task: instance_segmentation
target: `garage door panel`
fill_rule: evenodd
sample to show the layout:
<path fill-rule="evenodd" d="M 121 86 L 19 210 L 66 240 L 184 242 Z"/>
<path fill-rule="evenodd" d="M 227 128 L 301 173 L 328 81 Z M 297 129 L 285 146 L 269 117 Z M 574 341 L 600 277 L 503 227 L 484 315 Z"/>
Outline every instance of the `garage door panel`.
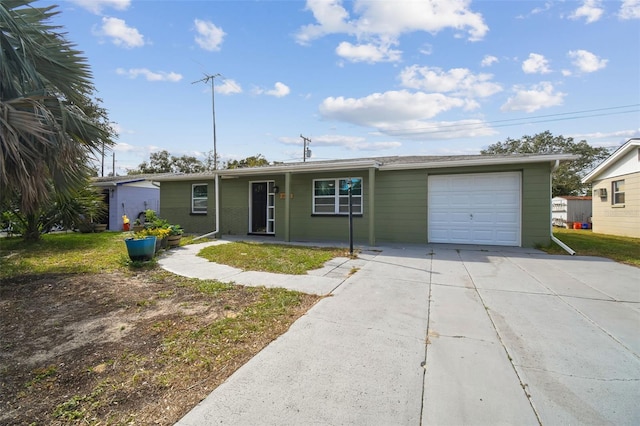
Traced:
<path fill-rule="evenodd" d="M 428 225 L 429 242 L 504 245 L 519 246 L 521 231 L 521 174 L 518 172 L 454 175 L 429 176 L 428 188 L 429 192 Z"/>

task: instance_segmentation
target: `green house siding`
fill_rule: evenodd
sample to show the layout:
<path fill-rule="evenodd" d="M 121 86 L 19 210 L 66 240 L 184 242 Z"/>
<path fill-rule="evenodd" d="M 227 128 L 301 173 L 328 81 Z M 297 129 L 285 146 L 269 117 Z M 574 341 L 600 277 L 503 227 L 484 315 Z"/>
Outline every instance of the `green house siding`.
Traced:
<path fill-rule="evenodd" d="M 427 172 L 423 170 L 408 170 L 406 171 L 398 171 L 378 172 L 376 176 L 375 206 L 376 210 L 375 222 L 376 240 L 381 242 L 427 243 Z"/>
<path fill-rule="evenodd" d="M 215 195 L 214 191 L 215 187 L 213 180 L 197 180 L 193 181 L 170 181 L 161 183 L 160 208 L 159 215 L 174 224 L 180 224 L 186 233 L 201 234 L 209 232 L 213 230 L 215 225 Z M 208 197 L 207 214 L 191 214 L 191 198 L 192 184 L 208 184 Z"/>
<path fill-rule="evenodd" d="M 297 174 L 291 176 L 291 182 L 290 207 L 290 239 L 296 241 L 348 241 L 349 233 L 348 215 L 331 216 L 313 215 L 313 179 L 362 178 L 363 198 L 363 215 L 353 217 L 354 235 L 354 241 L 365 244 L 368 240 L 368 206 L 369 188 L 368 171 L 362 169 L 361 171 L 314 174 Z"/>
<path fill-rule="evenodd" d="M 529 247 L 550 244 L 550 211 L 551 207 L 550 178 L 551 162 L 529 164 L 475 166 L 405 170 L 363 170 L 316 173 L 297 172 L 289 174 L 290 193 L 286 193 L 287 176 L 283 173 L 267 175 L 243 176 L 220 179 L 220 223 L 219 230 L 221 235 L 246 235 L 250 232 L 249 211 L 251 182 L 273 181 L 280 191 L 275 197 L 275 239 L 295 241 L 348 241 L 349 230 L 348 215 L 313 215 L 313 179 L 363 178 L 363 214 L 354 216 L 354 241 L 359 244 L 400 243 L 426 244 L 428 239 L 428 176 L 464 173 L 519 172 L 522 178 L 521 213 L 521 246 Z M 196 178 L 192 181 L 165 181 L 161 183 L 160 214 L 171 222 L 181 224 L 186 232 L 200 234 L 210 232 L 216 228 L 214 183 L 213 179 L 205 181 Z M 191 184 L 208 183 L 208 211 L 206 215 L 191 215 Z M 374 204 L 375 214 L 371 215 L 370 202 Z M 286 209 L 287 203 L 289 207 L 288 216 Z"/>
<path fill-rule="evenodd" d="M 538 245 L 550 245 L 551 225 L 551 178 L 550 174 L 551 170 L 549 164 L 542 163 L 531 165 L 523 169 L 522 202 L 522 240 L 521 245 L 524 247 L 534 247 Z"/>

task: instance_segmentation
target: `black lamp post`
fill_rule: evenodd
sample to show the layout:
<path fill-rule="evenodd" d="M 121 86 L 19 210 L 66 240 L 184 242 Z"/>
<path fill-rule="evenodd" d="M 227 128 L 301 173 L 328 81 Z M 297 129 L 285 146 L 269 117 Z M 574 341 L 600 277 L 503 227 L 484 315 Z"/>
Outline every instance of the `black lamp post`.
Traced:
<path fill-rule="evenodd" d="M 348 205 L 349 227 L 349 241 L 350 255 L 353 256 L 353 226 L 352 197 L 353 181 L 351 178 L 347 181 L 348 197 Z"/>

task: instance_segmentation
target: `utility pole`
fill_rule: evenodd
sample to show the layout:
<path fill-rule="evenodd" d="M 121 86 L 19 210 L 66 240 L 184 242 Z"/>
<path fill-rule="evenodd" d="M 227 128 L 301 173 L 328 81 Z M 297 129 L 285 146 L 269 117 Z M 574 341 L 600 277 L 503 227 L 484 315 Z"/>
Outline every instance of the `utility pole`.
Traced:
<path fill-rule="evenodd" d="M 211 82 L 212 102 L 213 129 L 214 161 L 214 170 L 217 170 L 218 157 L 217 156 L 216 126 L 215 113 L 215 108 L 214 81 L 216 77 L 223 77 L 218 73 L 214 75 L 207 75 L 206 73 L 204 78 L 191 83 L 193 84 L 202 82 L 207 83 Z"/>
<path fill-rule="evenodd" d="M 310 158 L 311 156 L 311 151 L 308 146 L 310 144 L 311 140 L 312 139 L 304 137 L 301 133 L 300 137 L 303 139 L 303 162 L 306 162 L 306 158 Z"/>

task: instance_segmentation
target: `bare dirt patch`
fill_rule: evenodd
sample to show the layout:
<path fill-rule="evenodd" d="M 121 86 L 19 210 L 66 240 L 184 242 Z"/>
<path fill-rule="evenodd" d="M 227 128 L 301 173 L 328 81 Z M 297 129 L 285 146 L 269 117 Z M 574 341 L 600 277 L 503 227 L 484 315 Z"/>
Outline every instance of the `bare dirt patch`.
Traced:
<path fill-rule="evenodd" d="M 156 271 L 133 274 L 128 273 L 24 276 L 0 282 L 0 425 L 120 424 L 173 424 L 244 363 L 282 333 L 317 301 L 318 297 L 280 290 L 241 287 L 211 282 L 198 282 Z"/>

